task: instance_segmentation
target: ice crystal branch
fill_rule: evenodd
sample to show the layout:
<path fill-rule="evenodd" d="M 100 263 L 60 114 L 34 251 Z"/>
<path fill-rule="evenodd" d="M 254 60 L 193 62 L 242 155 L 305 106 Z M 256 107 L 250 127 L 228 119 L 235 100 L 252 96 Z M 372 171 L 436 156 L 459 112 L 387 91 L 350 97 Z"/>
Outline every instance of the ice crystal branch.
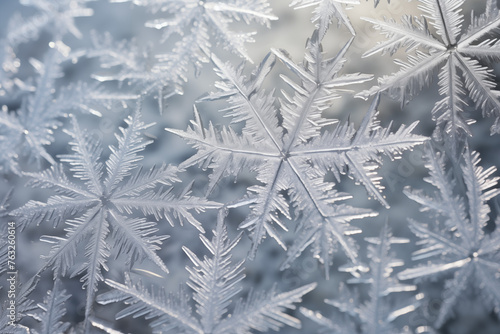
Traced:
<path fill-rule="evenodd" d="M 38 304 L 38 309 L 34 312 L 28 314 L 41 323 L 41 327 L 40 331 L 34 331 L 35 334 L 59 334 L 66 333 L 70 326 L 70 323 L 62 322 L 61 319 L 66 313 L 65 303 L 70 297 L 63 288 L 61 290 L 61 283 L 59 279 L 55 279 L 53 289 L 48 291 L 43 303 Z"/>
<path fill-rule="evenodd" d="M 134 284 L 129 275 L 126 275 L 124 284 L 109 279 L 105 282 L 114 290 L 99 296 L 98 303 L 107 304 L 122 301 L 129 305 L 117 314 L 117 319 L 129 316 L 139 316 L 144 315 L 149 319 L 156 319 L 149 325 L 157 332 L 211 333 L 215 334 L 230 333 L 249 333 L 253 330 L 264 332 L 270 329 L 276 330 L 285 325 L 300 328 L 300 321 L 284 311 L 288 309 L 294 309 L 296 303 L 301 301 L 302 296 L 315 288 L 315 283 L 309 284 L 288 292 L 278 293 L 274 289 L 265 293 L 251 292 L 246 301 L 240 299 L 230 314 L 228 308 L 232 301 L 241 290 L 241 282 L 244 278 L 244 261 L 232 263 L 231 252 L 238 243 L 241 235 L 231 242 L 228 238 L 224 222 L 225 211 L 221 210 L 218 216 L 216 228 L 213 232 L 213 237 L 210 241 L 204 234 L 200 234 L 200 239 L 211 255 L 201 259 L 186 246 L 182 248 L 194 266 L 186 268 L 191 273 L 187 286 L 193 290 L 192 298 L 182 288 L 177 295 L 168 295 L 163 288 L 150 292 L 140 283 Z M 196 303 L 196 317 L 194 316 L 188 302 L 190 298 Z"/>
<path fill-rule="evenodd" d="M 295 0 L 289 5 L 295 9 L 299 9 L 316 6 L 313 12 L 312 22 L 315 22 L 321 38 L 325 35 L 334 18 L 338 21 L 338 25 L 344 24 L 353 36 L 355 34 L 355 30 L 343 8 L 342 4 L 353 5 L 359 4 L 359 0 L 319 0 L 321 1 L 313 0 Z"/>

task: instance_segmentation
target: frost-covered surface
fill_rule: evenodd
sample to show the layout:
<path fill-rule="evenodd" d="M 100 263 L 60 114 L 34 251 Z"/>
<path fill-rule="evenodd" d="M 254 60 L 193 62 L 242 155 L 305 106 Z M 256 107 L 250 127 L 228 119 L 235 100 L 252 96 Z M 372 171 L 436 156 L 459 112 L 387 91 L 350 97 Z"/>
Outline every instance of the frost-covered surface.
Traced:
<path fill-rule="evenodd" d="M 500 94 L 497 88 L 500 53 L 500 6 L 493 0 L 358 1 L 354 0 L 22 0 L 0 2 L 0 272 L 0 333 L 374 333 L 500 333 L 500 208 L 498 187 Z"/>

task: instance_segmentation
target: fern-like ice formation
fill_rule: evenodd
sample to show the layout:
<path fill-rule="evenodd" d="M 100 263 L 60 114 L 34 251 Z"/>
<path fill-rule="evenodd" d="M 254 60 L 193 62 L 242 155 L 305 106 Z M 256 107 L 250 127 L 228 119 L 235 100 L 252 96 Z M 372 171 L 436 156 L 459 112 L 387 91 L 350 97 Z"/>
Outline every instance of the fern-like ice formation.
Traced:
<path fill-rule="evenodd" d="M 409 218 L 410 228 L 420 240 L 421 249 L 412 254 L 414 260 L 429 260 L 414 268 L 407 268 L 397 276 L 404 280 L 439 275 L 454 272 L 453 277 L 446 280 L 442 303 L 436 323 L 438 327 L 443 325 L 452 313 L 454 307 L 465 293 L 472 290 L 477 293 L 488 308 L 498 313 L 500 309 L 500 285 L 498 279 L 500 255 L 500 232 L 498 228 L 500 221 L 497 217 L 495 222 L 496 228 L 491 234 L 485 231 L 486 226 L 490 221 L 489 214 L 491 210 L 487 202 L 500 194 L 500 189 L 494 188 L 499 178 L 490 176 L 497 170 L 494 166 L 484 170 L 480 165 L 479 153 L 466 151 L 462 156 L 461 175 L 454 175 L 447 170 L 445 156 L 429 147 L 426 154 L 429 177 L 424 180 L 439 190 L 429 196 L 418 190 L 406 190 L 407 196 L 422 206 L 422 211 L 431 212 L 434 217 L 426 224 Z"/>
<path fill-rule="evenodd" d="M 195 108 L 195 119 L 188 131 L 168 130 L 184 138 L 199 151 L 181 166 L 199 165 L 213 169 L 210 178 L 210 189 L 225 175 L 236 175 L 243 169 L 256 171 L 258 181 L 262 184 L 249 187 L 248 196 L 253 202 L 251 215 L 239 226 L 250 231 L 253 243 L 250 255 L 251 259 L 255 254 L 258 246 L 267 234 L 275 239 L 282 247 L 287 248 L 273 225 L 286 229 L 279 215 L 292 219 L 290 206 L 303 217 L 300 230 L 288 252 L 288 258 L 281 268 L 285 268 L 312 243 L 314 256 L 325 264 L 326 276 L 337 243 L 353 262 L 357 261 L 357 247 L 349 236 L 360 231 L 348 225 L 351 220 L 376 215 L 371 211 L 337 203 L 352 196 L 335 190 L 334 183 L 323 180 L 331 170 L 340 183 L 341 174 L 347 173 L 358 182 L 363 184 L 370 195 L 376 198 L 385 206 L 389 206 L 380 192 L 383 188 L 376 170 L 381 163 L 381 154 L 393 157 L 423 142 L 426 138 L 411 134 L 417 123 L 400 127 L 395 133 L 380 126 L 376 118 L 377 113 L 378 97 L 374 99 L 359 128 L 349 123 L 337 125 L 333 131 L 322 131 L 328 126 L 339 121 L 325 118 L 321 115 L 347 86 L 369 80 L 369 76 L 357 73 L 344 75 L 339 73 L 345 62 L 344 56 L 352 40 L 345 45 L 335 58 L 324 58 L 318 34 L 316 31 L 308 43 L 308 51 L 303 64 L 296 65 L 283 50 L 273 50 L 248 80 L 242 75 L 243 68 L 236 69 L 213 56 L 212 60 L 217 67 L 217 72 L 223 80 L 216 85 L 220 91 L 209 95 L 204 100 L 227 99 L 230 106 L 223 111 L 233 119 L 233 123 L 245 122 L 242 133 L 238 134 L 230 127 L 223 128 L 219 134 L 211 124 L 205 129 Z M 282 76 L 283 80 L 295 91 L 293 96 L 285 95 L 278 115 L 274 96 L 260 87 L 265 77 L 271 70 L 276 57 L 300 78 L 298 83 L 288 77 Z M 283 191 L 289 193 L 291 204 L 284 198 Z M 284 118 L 281 125 L 278 116 Z"/>
<path fill-rule="evenodd" d="M 418 307 L 423 296 L 419 294 L 415 295 L 416 285 L 400 283 L 394 274 L 394 268 L 405 266 L 404 262 L 396 258 L 391 249 L 391 244 L 408 244 L 409 239 L 394 237 L 386 223 L 381 230 L 379 238 L 370 237 L 364 238 L 368 243 L 369 270 L 359 275 L 356 268 L 343 268 L 357 274 L 346 282 L 354 284 L 369 284 L 368 300 L 362 303 L 358 294 L 353 294 L 342 284 L 339 290 L 340 296 L 332 300 L 325 300 L 325 302 L 337 308 L 338 312 L 330 319 L 317 312 L 305 308 L 301 308 L 302 313 L 320 325 L 319 333 L 354 333 L 373 334 L 412 333 L 407 326 L 397 327 L 396 319 L 407 316 Z M 403 293 L 413 293 L 410 301 L 395 303 L 394 293 Z M 417 333 L 423 333 L 423 328 Z M 360 328 L 360 331 L 355 328 Z"/>
<path fill-rule="evenodd" d="M 168 165 L 163 165 L 144 171 L 136 164 L 143 158 L 139 154 L 151 142 L 143 139 L 142 132 L 150 126 L 142 122 L 139 108 L 126 120 L 127 128 L 120 128 L 120 133 L 116 135 L 118 146 L 110 146 L 111 153 L 106 162 L 106 174 L 103 173 L 104 165 L 99 161 L 103 149 L 101 143 L 83 131 L 74 117 L 72 121 L 74 130 L 66 132 L 72 137 L 71 146 L 74 154 L 60 155 L 60 160 L 69 165 L 74 177 L 84 182 L 84 188 L 74 182 L 65 174 L 63 164 L 55 164 L 48 170 L 38 173 L 26 173 L 31 179 L 29 183 L 32 187 L 51 189 L 58 194 L 49 197 L 46 202 L 30 201 L 23 207 L 13 210 L 12 214 L 18 216 L 22 228 L 46 221 L 51 222 L 54 227 L 62 222 L 66 223 L 66 237 L 52 236 L 42 236 L 42 240 L 53 245 L 51 252 L 46 258 L 46 263 L 40 271 L 51 268 L 56 276 L 65 276 L 67 272 L 72 271 L 72 276 L 83 274 L 81 281 L 87 290 L 86 319 L 90 314 L 98 282 L 103 280 L 102 270 L 108 270 L 107 262 L 112 250 L 117 249 L 121 255 L 127 255 L 127 263 L 131 265 L 137 260 L 148 258 L 165 272 L 169 272 L 163 261 L 156 253 L 167 236 L 157 234 L 156 222 L 146 222 L 146 219 L 129 217 L 132 212 L 139 210 L 145 215 L 154 215 L 157 220 L 164 218 L 173 226 L 176 221 L 187 222 L 195 226 L 198 230 L 203 231 L 202 226 L 190 211 L 199 211 L 219 206 L 215 203 L 191 196 L 187 187 L 179 197 L 172 193 L 171 184 L 177 181 L 178 168 Z M 77 246 L 86 241 L 85 263 L 76 263 Z M 71 270 L 75 264 L 79 264 L 77 270 Z"/>
<path fill-rule="evenodd" d="M 270 329 L 276 330 L 285 325 L 300 328 L 300 321 L 285 311 L 295 308 L 295 304 L 301 301 L 302 296 L 314 289 L 317 284 L 311 283 L 287 292 L 277 293 L 275 288 L 267 292 L 250 292 L 246 300 L 240 299 L 234 307 L 233 311 L 229 313 L 229 307 L 236 296 L 242 289 L 241 282 L 244 278 L 244 261 L 232 264 L 231 253 L 241 238 L 241 233 L 233 242 L 228 239 L 224 219 L 226 214 L 223 208 L 219 213 L 212 240 L 208 239 L 204 234 L 200 234 L 200 239 L 211 255 L 201 259 L 187 247 L 182 248 L 194 266 L 187 268 L 190 275 L 187 285 L 192 291 L 192 298 L 182 287 L 178 294 L 167 294 L 164 288 L 148 291 L 141 282 L 134 284 L 129 275 L 125 275 L 125 283 L 120 283 L 107 278 L 106 282 L 113 290 L 97 297 L 100 304 L 107 304 L 122 301 L 129 305 L 117 314 L 117 319 L 130 316 L 144 316 L 148 319 L 155 319 L 149 325 L 158 333 L 197 333 L 201 334 L 250 333 L 254 330 L 264 332 Z M 196 303 L 196 317 L 194 316 L 189 303 L 190 298 Z"/>
<path fill-rule="evenodd" d="M 421 89 L 429 84 L 435 71 L 439 71 L 439 93 L 443 98 L 435 104 L 432 113 L 438 127 L 442 127 L 443 136 L 452 136 L 451 143 L 455 142 L 459 139 L 457 135 L 461 132 L 471 135 L 469 127 L 473 120 L 465 119 L 463 113 L 468 104 L 469 98 L 473 101 L 478 111 L 482 112 L 483 116 L 493 116 L 497 118 L 491 128 L 492 133 L 500 133 L 500 93 L 496 88 L 495 75 L 492 69 L 484 65 L 499 60 L 498 48 L 500 44 L 497 33 L 500 22 L 500 16 L 496 1 L 488 0 L 484 14 L 475 17 L 472 12 L 472 21 L 467 29 L 463 28 L 463 16 L 461 8 L 465 0 L 420 0 L 419 8 L 425 13 L 418 17 L 405 15 L 399 24 L 393 18 L 382 21 L 364 18 L 388 38 L 363 54 L 366 58 L 377 53 L 394 53 L 403 47 L 407 51 L 416 50 L 415 55 L 409 55 L 407 61 L 395 60 L 401 69 L 396 73 L 378 78 L 378 85 L 358 95 L 366 98 L 382 91 L 404 103 L 419 93 Z M 432 27 L 436 33 L 431 32 Z"/>

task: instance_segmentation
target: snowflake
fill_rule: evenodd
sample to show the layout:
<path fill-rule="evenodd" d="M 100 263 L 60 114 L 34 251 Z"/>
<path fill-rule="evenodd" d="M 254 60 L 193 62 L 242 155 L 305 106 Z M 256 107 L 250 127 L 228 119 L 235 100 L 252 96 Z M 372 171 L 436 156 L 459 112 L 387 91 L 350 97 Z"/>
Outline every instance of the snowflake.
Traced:
<path fill-rule="evenodd" d="M 126 119 L 127 129 L 120 128 L 121 133 L 116 135 L 118 146 L 110 146 L 111 154 L 106 162 L 106 174 L 104 178 L 103 165 L 99 160 L 103 146 L 94 138 L 87 135 L 80 128 L 75 118 L 72 119 L 73 131 L 66 131 L 73 139 L 71 143 L 74 154 L 60 155 L 60 160 L 69 165 L 74 177 L 84 182 L 85 189 L 70 180 L 64 172 L 62 164 L 56 164 L 50 169 L 40 173 L 25 173 L 31 177 L 30 186 L 54 189 L 57 194 L 48 198 L 45 203 L 31 200 L 23 207 L 13 210 L 12 214 L 18 216 L 22 228 L 45 221 L 51 221 L 54 226 L 64 221 L 68 224 L 65 229 L 66 237 L 50 236 L 42 236 L 41 240 L 53 244 L 45 265 L 38 273 L 52 266 L 55 276 L 64 276 L 76 262 L 77 245 L 86 242 L 85 262 L 72 272 L 72 276 L 84 274 L 81 280 L 87 289 L 86 319 L 89 318 L 97 285 L 103 278 L 102 269 L 107 270 L 107 262 L 113 248 L 119 250 L 119 254 L 127 255 L 127 263 L 131 265 L 138 260 L 148 258 L 164 271 L 168 272 L 167 268 L 156 252 L 167 236 L 156 235 L 157 229 L 154 222 L 147 222 L 142 218 L 130 218 L 126 216 L 138 209 L 145 215 L 154 215 L 156 219 L 166 218 L 172 226 L 176 220 L 188 222 L 203 232 L 202 227 L 190 211 L 201 211 L 219 206 L 215 203 L 190 196 L 188 187 L 179 197 L 174 195 L 171 188 L 163 189 L 162 185 L 170 186 L 177 178 L 178 168 L 165 165 L 145 171 L 136 164 L 143 158 L 139 154 L 151 141 L 142 140 L 142 132 L 150 126 L 142 122 L 139 108 L 132 116 Z"/>
<path fill-rule="evenodd" d="M 500 42 L 498 38 L 489 37 L 497 32 L 500 22 L 500 17 L 496 1 L 488 0 L 485 13 L 477 17 L 473 15 L 471 25 L 463 32 L 463 18 L 461 7 L 465 0 L 420 0 L 419 7 L 425 14 L 420 17 L 404 16 L 401 24 L 396 23 L 392 18 L 383 22 L 371 19 L 364 19 L 373 24 L 374 28 L 386 35 L 387 39 L 365 53 L 365 57 L 381 52 L 392 54 L 404 46 L 407 52 L 416 49 L 416 54 L 408 56 L 408 62 L 395 60 L 402 67 L 397 73 L 379 78 L 378 85 L 358 95 L 365 98 L 384 90 L 391 98 L 398 98 L 404 103 L 415 96 L 422 88 L 430 83 L 433 73 L 439 69 L 439 94 L 444 97 L 434 105 L 432 113 L 438 126 L 443 126 L 444 133 L 451 136 L 450 142 L 456 142 L 455 136 L 461 131 L 471 135 L 468 125 L 474 121 L 462 118 L 469 97 L 475 104 L 477 109 L 482 111 L 483 116 L 496 116 L 497 118 L 491 129 L 491 133 L 500 132 L 500 125 L 499 121 L 500 111 L 499 91 L 495 89 L 495 76 L 492 69 L 480 63 L 500 60 L 498 49 Z M 435 30 L 435 34 L 430 31 L 427 19 Z"/>
<path fill-rule="evenodd" d="M 299 234 L 289 252 L 284 268 L 310 244 L 314 245 L 314 255 L 324 263 L 327 276 L 335 245 L 339 244 L 352 261 L 356 261 L 357 253 L 356 247 L 349 235 L 360 231 L 347 225 L 348 221 L 375 215 L 369 210 L 360 209 L 336 202 L 350 198 L 349 194 L 336 192 L 333 182 L 325 182 L 325 175 L 332 170 L 339 182 L 341 173 L 347 173 L 365 186 L 369 194 L 388 206 L 380 192 L 383 188 L 376 170 L 381 163 L 380 153 L 392 157 L 423 142 L 425 138 L 411 133 L 416 123 L 392 133 L 389 128 L 382 128 L 376 119 L 378 98 L 374 100 L 360 127 L 356 130 L 353 124 L 340 124 L 332 131 L 321 131 L 337 121 L 322 117 L 322 112 L 329 107 L 345 86 L 366 81 L 370 76 L 359 74 L 339 75 L 339 71 L 344 65 L 344 55 L 352 41 L 348 42 L 335 58 L 324 60 L 317 31 L 308 42 L 308 52 L 304 65 L 296 65 L 283 50 L 275 50 L 263 62 L 250 79 L 246 79 L 241 68 L 236 70 L 213 56 L 213 60 L 223 81 L 216 85 L 221 91 L 210 95 L 205 100 L 227 98 L 231 106 L 225 110 L 234 122 L 246 122 L 240 136 L 231 127 L 223 128 L 218 134 L 212 124 L 205 130 L 196 111 L 192 127 L 185 131 L 166 129 L 184 138 L 197 149 L 198 153 L 184 162 L 183 167 L 197 164 L 214 169 L 210 181 L 211 189 L 225 175 L 237 175 L 241 169 L 255 170 L 260 184 L 250 187 L 248 195 L 253 202 L 251 215 L 239 227 L 250 230 L 253 243 L 250 258 L 254 256 L 258 246 L 266 235 L 270 235 L 285 249 L 284 244 L 273 225 L 286 229 L 280 218 L 279 213 L 291 220 L 289 205 L 282 192 L 288 192 L 292 205 L 303 217 Z M 287 77 L 282 77 L 295 91 L 294 97 L 285 96 L 281 108 L 282 124 L 279 124 L 273 96 L 259 87 L 273 66 L 276 56 L 301 78 L 299 85 Z"/>
<path fill-rule="evenodd" d="M 498 228 L 487 234 L 484 229 L 489 221 L 490 208 L 486 202 L 499 194 L 500 189 L 494 187 L 497 183 L 499 177 L 489 178 L 496 170 L 493 166 L 485 170 L 478 165 L 480 161 L 478 153 L 466 150 L 461 166 L 462 176 L 458 175 L 455 180 L 446 170 L 444 157 L 429 147 L 427 154 L 427 167 L 431 174 L 426 180 L 439 190 L 429 197 L 420 191 L 406 191 L 408 197 L 423 206 L 421 210 L 435 212 L 435 217 L 430 224 L 421 223 L 409 218 L 410 228 L 421 239 L 418 244 L 423 247 L 412 255 L 414 260 L 429 259 L 428 263 L 404 270 L 397 276 L 401 279 L 409 279 L 437 275 L 451 271 L 455 271 L 454 278 L 446 280 L 442 303 L 436 323 L 438 327 L 444 324 L 461 296 L 473 285 L 481 295 L 483 302 L 498 313 L 500 309 L 500 285 L 498 279 L 500 272 L 500 232 Z M 455 189 L 459 190 L 465 185 L 467 194 L 455 193 Z M 495 224 L 499 226 L 500 221 L 497 217 Z"/>

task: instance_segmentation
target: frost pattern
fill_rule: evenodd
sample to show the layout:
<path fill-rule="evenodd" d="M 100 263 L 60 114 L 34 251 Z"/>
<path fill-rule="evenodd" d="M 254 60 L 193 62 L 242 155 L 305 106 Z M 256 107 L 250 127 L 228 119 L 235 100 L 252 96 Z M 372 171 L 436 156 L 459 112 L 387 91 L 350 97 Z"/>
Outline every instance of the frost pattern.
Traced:
<path fill-rule="evenodd" d="M 5 22 L 0 38 L 0 279 L 0 333 L 31 333 L 248 333 L 278 331 L 285 333 L 467 333 L 463 308 L 473 303 L 485 332 L 498 332 L 500 315 L 499 212 L 496 167 L 481 168 L 500 163 L 496 151 L 500 119 L 496 72 L 500 15 L 496 0 L 418 0 L 418 16 L 405 1 L 309 0 L 274 1 L 260 0 L 22 0 L 0 2 L 0 11 Z M 311 9 L 314 28 L 301 63 L 291 59 L 296 45 L 278 45 L 275 32 L 289 37 L 302 28 L 301 22 L 287 19 L 301 14 L 309 27 L 309 14 L 295 9 Z M 382 77 L 372 89 L 367 68 L 386 65 L 382 55 L 406 52 L 407 60 L 394 60 L 400 71 Z M 394 113 L 385 96 L 401 100 L 402 105 L 420 93 L 422 106 L 407 105 L 412 114 Z M 249 55 L 270 41 L 274 44 L 262 52 L 260 64 L 248 74 Z M 376 47 L 366 48 L 368 25 L 381 32 Z M 423 92 L 437 73 L 440 99 L 426 99 L 432 92 Z M 408 122 L 420 109 L 433 115 L 435 122 Z M 421 150 L 425 141 L 426 185 L 421 183 Z M 495 118 L 490 137 L 482 133 L 490 120 L 481 118 L 478 113 Z M 248 286 L 257 280 L 268 288 L 257 291 Z M 156 122 L 178 137 L 151 128 Z M 195 111 L 191 126 L 185 129 L 193 102 Z M 209 209 L 221 210 L 216 223 L 210 215 Z M 352 15 L 361 15 L 384 19 L 365 18 L 361 25 Z M 394 14 L 393 8 L 406 12 L 401 21 Z M 393 221 L 394 235 L 382 220 Z M 11 239 L 16 232 L 15 259 Z M 341 50 L 330 59 L 331 47 Z M 176 293 L 171 285 L 179 283 L 182 288 Z M 320 302 L 332 290 L 333 298 Z M 173 236 L 164 249 L 167 233 Z M 246 49 L 255 40 L 256 50 Z M 269 236 L 278 242 L 262 242 Z M 13 286 L 11 269 L 17 272 Z"/>

